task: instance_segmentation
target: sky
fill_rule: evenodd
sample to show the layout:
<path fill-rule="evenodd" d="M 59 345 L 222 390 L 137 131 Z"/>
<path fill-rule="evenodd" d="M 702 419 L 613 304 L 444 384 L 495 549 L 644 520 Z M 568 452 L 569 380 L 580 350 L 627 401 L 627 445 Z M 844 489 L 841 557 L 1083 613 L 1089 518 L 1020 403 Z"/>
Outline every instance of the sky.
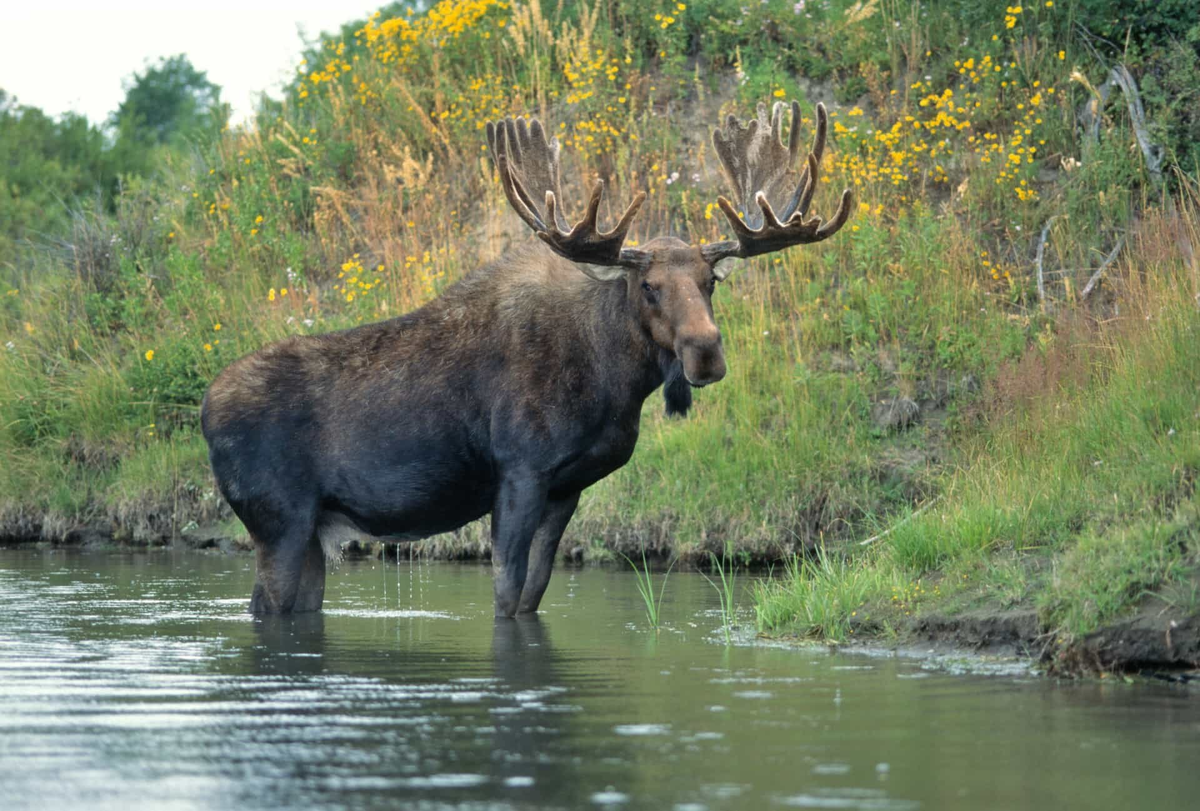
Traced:
<path fill-rule="evenodd" d="M 56 0 L 19 0 L 5 4 L 0 16 L 0 87 L 21 104 L 38 107 L 52 116 L 75 110 L 96 124 L 102 123 L 124 98 L 124 81 L 161 57 L 183 53 L 222 90 L 221 98 L 232 105 L 234 122 L 246 119 L 263 90 L 279 98 L 281 85 L 296 72 L 305 40 L 315 40 L 322 31 L 334 32 L 344 23 L 368 16 L 386 1 L 352 0 L 348 2 L 229 0 L 184 3 L 173 0 Z"/>

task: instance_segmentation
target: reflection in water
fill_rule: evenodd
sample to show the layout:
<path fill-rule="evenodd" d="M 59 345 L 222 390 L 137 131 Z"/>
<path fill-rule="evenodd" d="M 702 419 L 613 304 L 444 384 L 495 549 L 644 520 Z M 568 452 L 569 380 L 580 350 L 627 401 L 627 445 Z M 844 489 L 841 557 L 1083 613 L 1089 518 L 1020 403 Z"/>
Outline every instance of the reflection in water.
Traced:
<path fill-rule="evenodd" d="M 538 616 L 523 615 L 514 619 L 498 619 L 494 622 L 491 649 L 495 676 L 515 689 L 534 689 L 554 683 L 555 677 L 553 666 L 553 650 L 547 630 Z"/>
<path fill-rule="evenodd" d="M 501 759 L 502 781 L 507 788 L 530 788 L 536 785 L 539 758 L 545 747 L 553 745 L 549 737 L 530 723 L 533 712 L 544 707 L 544 701 L 554 690 L 556 681 L 553 669 L 553 651 L 545 629 L 538 616 L 524 616 L 513 619 L 494 618 L 491 650 L 495 683 L 505 686 L 518 701 L 513 705 L 492 707 L 491 712 L 495 723 L 494 757 Z M 537 789 L 538 794 L 543 796 L 554 787 L 544 781 Z"/>
<path fill-rule="evenodd" d="M 1172 687 L 1058 683 L 1030 678 L 951 677 L 923 670 L 917 661 L 830 655 L 822 650 L 722 645 L 714 593 L 699 576 L 672 575 L 661 634 L 647 633 L 633 580 L 623 571 L 566 571 L 552 582 L 540 617 L 496 621 L 491 618 L 491 583 L 487 567 L 346 565 L 331 580 L 325 613 L 251 620 L 243 611 L 252 568 L 246 560 L 213 556 L 101 555 L 0 551 L 0 808 L 187 809 L 579 808 L 716 809 L 811 807 L 860 809 L 1186 807 L 1200 790 L 1200 716 L 1188 694 Z"/>
<path fill-rule="evenodd" d="M 257 643 L 245 650 L 245 655 L 253 660 L 246 672 L 264 674 L 275 674 L 292 677 L 309 676 L 321 673 L 326 668 L 325 655 L 325 617 L 321 612 L 292 615 L 268 615 L 252 619 L 252 625 Z"/>

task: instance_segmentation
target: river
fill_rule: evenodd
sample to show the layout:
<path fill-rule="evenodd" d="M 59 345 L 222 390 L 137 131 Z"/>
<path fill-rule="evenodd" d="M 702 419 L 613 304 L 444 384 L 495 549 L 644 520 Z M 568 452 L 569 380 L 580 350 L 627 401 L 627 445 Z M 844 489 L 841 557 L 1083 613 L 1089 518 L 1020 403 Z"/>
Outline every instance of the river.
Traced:
<path fill-rule="evenodd" d="M 493 621 L 490 568 L 478 564 L 346 562 L 330 572 L 324 613 L 292 619 L 252 620 L 244 611 L 253 578 L 253 558 L 189 553 L 113 553 L 0 549 L 0 808 L 6 809 L 516 809 L 587 808 L 672 809 L 1168 809 L 1193 807 L 1200 794 L 1200 707 L 1193 691 L 1164 683 L 1060 682 L 1020 670 L 1002 675 L 950 674 L 922 659 L 757 643 L 745 631 L 726 644 L 717 594 L 699 573 L 673 572 L 666 587 L 661 631 L 649 629 L 632 573 L 616 568 L 562 569 L 555 574 L 537 620 Z"/>

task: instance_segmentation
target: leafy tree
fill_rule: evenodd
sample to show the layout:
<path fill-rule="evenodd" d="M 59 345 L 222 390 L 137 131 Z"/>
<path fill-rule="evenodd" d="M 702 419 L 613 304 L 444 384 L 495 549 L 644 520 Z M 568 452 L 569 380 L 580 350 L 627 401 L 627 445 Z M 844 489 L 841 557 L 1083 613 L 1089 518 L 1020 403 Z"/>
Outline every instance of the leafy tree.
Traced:
<path fill-rule="evenodd" d="M 45 234 L 54 232 L 66 219 L 67 207 L 78 198 L 94 194 L 109 203 L 117 187 L 117 168 L 112 162 L 103 133 L 79 114 L 69 113 L 56 120 L 37 108 L 19 105 L 16 100 L 0 89 L 0 265 L 13 259 L 18 242 L 33 233 Z"/>
<path fill-rule="evenodd" d="M 220 101 L 220 87 L 208 80 L 206 73 L 195 68 L 184 54 L 163 58 L 140 74 L 135 73 L 127 86 L 125 99 L 111 117 L 111 123 L 118 131 L 118 140 L 123 138 L 155 144 L 166 144 L 179 137 L 219 128 L 227 117 L 227 109 Z"/>

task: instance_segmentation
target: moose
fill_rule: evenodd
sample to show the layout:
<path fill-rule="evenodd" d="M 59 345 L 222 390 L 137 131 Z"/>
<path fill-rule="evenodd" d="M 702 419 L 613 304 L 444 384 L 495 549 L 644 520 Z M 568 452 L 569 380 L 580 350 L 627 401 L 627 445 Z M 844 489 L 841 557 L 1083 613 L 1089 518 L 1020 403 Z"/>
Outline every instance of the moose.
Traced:
<path fill-rule="evenodd" d="M 317 611 L 323 603 L 327 557 L 337 558 L 343 541 L 366 536 L 388 541 L 413 541 L 460 527 L 490 512 L 495 616 L 508 618 L 537 610 L 548 584 L 557 548 L 583 490 L 628 463 L 636 445 L 643 402 L 662 385 L 668 414 L 686 414 L 692 390 L 722 380 L 727 368 L 711 302 L 716 284 L 730 274 L 730 261 L 827 239 L 845 224 L 852 208 L 851 192 L 846 190 L 832 219 L 807 218 L 827 133 L 827 111 L 817 105 L 815 143 L 798 173 L 800 107 L 792 101 L 788 144 L 781 138 L 785 105 L 758 105 L 757 116 L 744 123 L 732 114 L 712 135 L 717 154 L 745 219 L 725 196 L 717 198 L 735 239 L 693 246 L 671 236 L 659 236 L 636 248 L 623 243 L 646 194 L 637 193 L 612 230 L 603 233 L 596 224 L 605 184 L 596 183 L 581 219 L 572 226 L 566 215 L 559 174 L 559 144 L 537 119 L 513 118 L 486 124 L 487 142 L 507 200 L 541 241 L 525 244 L 465 276 L 427 305 L 399 317 L 329 334 L 289 337 L 235 361 L 213 381 L 204 399 L 200 418 L 218 488 L 250 534 L 256 547 L 256 577 L 249 608 L 253 615 Z"/>

